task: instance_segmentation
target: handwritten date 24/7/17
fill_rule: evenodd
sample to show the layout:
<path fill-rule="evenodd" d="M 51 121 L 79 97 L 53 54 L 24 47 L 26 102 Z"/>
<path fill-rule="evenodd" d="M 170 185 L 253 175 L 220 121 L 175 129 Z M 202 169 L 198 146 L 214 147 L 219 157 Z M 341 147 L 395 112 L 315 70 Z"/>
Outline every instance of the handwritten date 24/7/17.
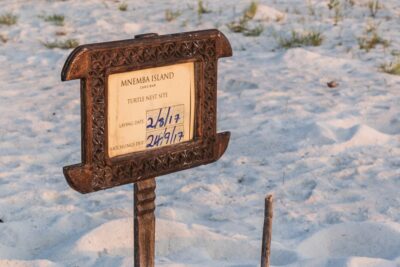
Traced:
<path fill-rule="evenodd" d="M 146 147 L 151 148 L 164 146 L 182 142 L 184 137 L 184 129 L 183 125 L 184 121 L 184 105 L 178 105 L 174 106 L 168 107 L 147 111 L 146 140 Z"/>

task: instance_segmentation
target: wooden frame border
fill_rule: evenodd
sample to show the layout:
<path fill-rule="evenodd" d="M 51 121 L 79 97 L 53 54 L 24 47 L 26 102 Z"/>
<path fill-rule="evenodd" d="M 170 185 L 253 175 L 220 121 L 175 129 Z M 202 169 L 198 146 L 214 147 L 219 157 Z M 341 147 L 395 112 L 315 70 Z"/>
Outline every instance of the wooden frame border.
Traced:
<path fill-rule="evenodd" d="M 120 41 L 78 46 L 69 56 L 63 68 L 61 76 L 62 81 L 81 79 L 81 85 L 82 163 L 64 167 L 64 174 L 70 186 L 81 193 L 88 193 L 124 184 L 137 182 L 146 179 L 213 162 L 219 159 L 225 151 L 229 142 L 230 132 L 216 133 L 217 92 L 217 58 L 232 56 L 232 50 L 228 40 L 222 33 L 217 30 L 200 31 L 159 36 L 155 34 L 137 35 L 135 39 Z M 196 108 L 195 127 L 193 140 L 175 145 L 127 154 L 110 159 L 107 152 L 106 124 L 107 126 L 107 92 L 106 88 L 108 75 L 116 70 L 138 69 L 176 64 L 194 60 L 195 64 Z"/>

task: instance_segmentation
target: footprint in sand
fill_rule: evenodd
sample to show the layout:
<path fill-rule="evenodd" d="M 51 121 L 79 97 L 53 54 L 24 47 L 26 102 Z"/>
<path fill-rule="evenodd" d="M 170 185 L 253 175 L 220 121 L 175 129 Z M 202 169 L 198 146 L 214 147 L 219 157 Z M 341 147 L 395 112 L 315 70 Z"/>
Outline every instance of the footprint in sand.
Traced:
<path fill-rule="evenodd" d="M 296 184 L 296 185 L 291 186 L 293 187 L 289 190 L 289 194 L 288 197 L 293 201 L 304 201 L 308 199 L 312 196 L 313 192 L 317 185 L 317 183 L 313 180 L 306 180 L 301 183 L 301 185 Z"/>

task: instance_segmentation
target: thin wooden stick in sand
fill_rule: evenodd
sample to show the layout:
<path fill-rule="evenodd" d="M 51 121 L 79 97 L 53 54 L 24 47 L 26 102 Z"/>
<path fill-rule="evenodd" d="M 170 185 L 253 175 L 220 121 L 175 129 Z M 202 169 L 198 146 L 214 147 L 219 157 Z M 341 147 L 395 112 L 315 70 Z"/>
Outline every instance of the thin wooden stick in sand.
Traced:
<path fill-rule="evenodd" d="M 261 267 L 269 267 L 270 265 L 271 239 L 272 241 L 272 231 L 273 209 L 273 197 L 272 195 L 268 195 L 265 199 L 265 212 L 264 217 L 263 236 L 262 241 L 261 262 Z"/>

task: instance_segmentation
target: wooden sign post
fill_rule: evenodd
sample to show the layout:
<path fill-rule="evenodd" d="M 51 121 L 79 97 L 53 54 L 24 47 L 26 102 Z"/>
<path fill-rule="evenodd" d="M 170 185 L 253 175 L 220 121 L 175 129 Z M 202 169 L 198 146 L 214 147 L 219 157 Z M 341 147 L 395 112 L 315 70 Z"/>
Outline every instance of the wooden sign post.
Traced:
<path fill-rule="evenodd" d="M 135 267 L 154 266 L 155 218 L 155 177 L 213 162 L 219 159 L 226 150 L 230 136 L 229 132 L 217 133 L 216 123 L 217 97 L 217 58 L 233 55 L 229 42 L 223 34 L 217 30 L 200 31 L 159 36 L 155 34 L 135 35 L 135 39 L 78 46 L 69 56 L 63 68 L 61 76 L 62 81 L 81 79 L 81 99 L 82 163 L 64 167 L 64 174 L 70 186 L 81 193 L 88 193 L 134 182 L 134 235 Z"/>

